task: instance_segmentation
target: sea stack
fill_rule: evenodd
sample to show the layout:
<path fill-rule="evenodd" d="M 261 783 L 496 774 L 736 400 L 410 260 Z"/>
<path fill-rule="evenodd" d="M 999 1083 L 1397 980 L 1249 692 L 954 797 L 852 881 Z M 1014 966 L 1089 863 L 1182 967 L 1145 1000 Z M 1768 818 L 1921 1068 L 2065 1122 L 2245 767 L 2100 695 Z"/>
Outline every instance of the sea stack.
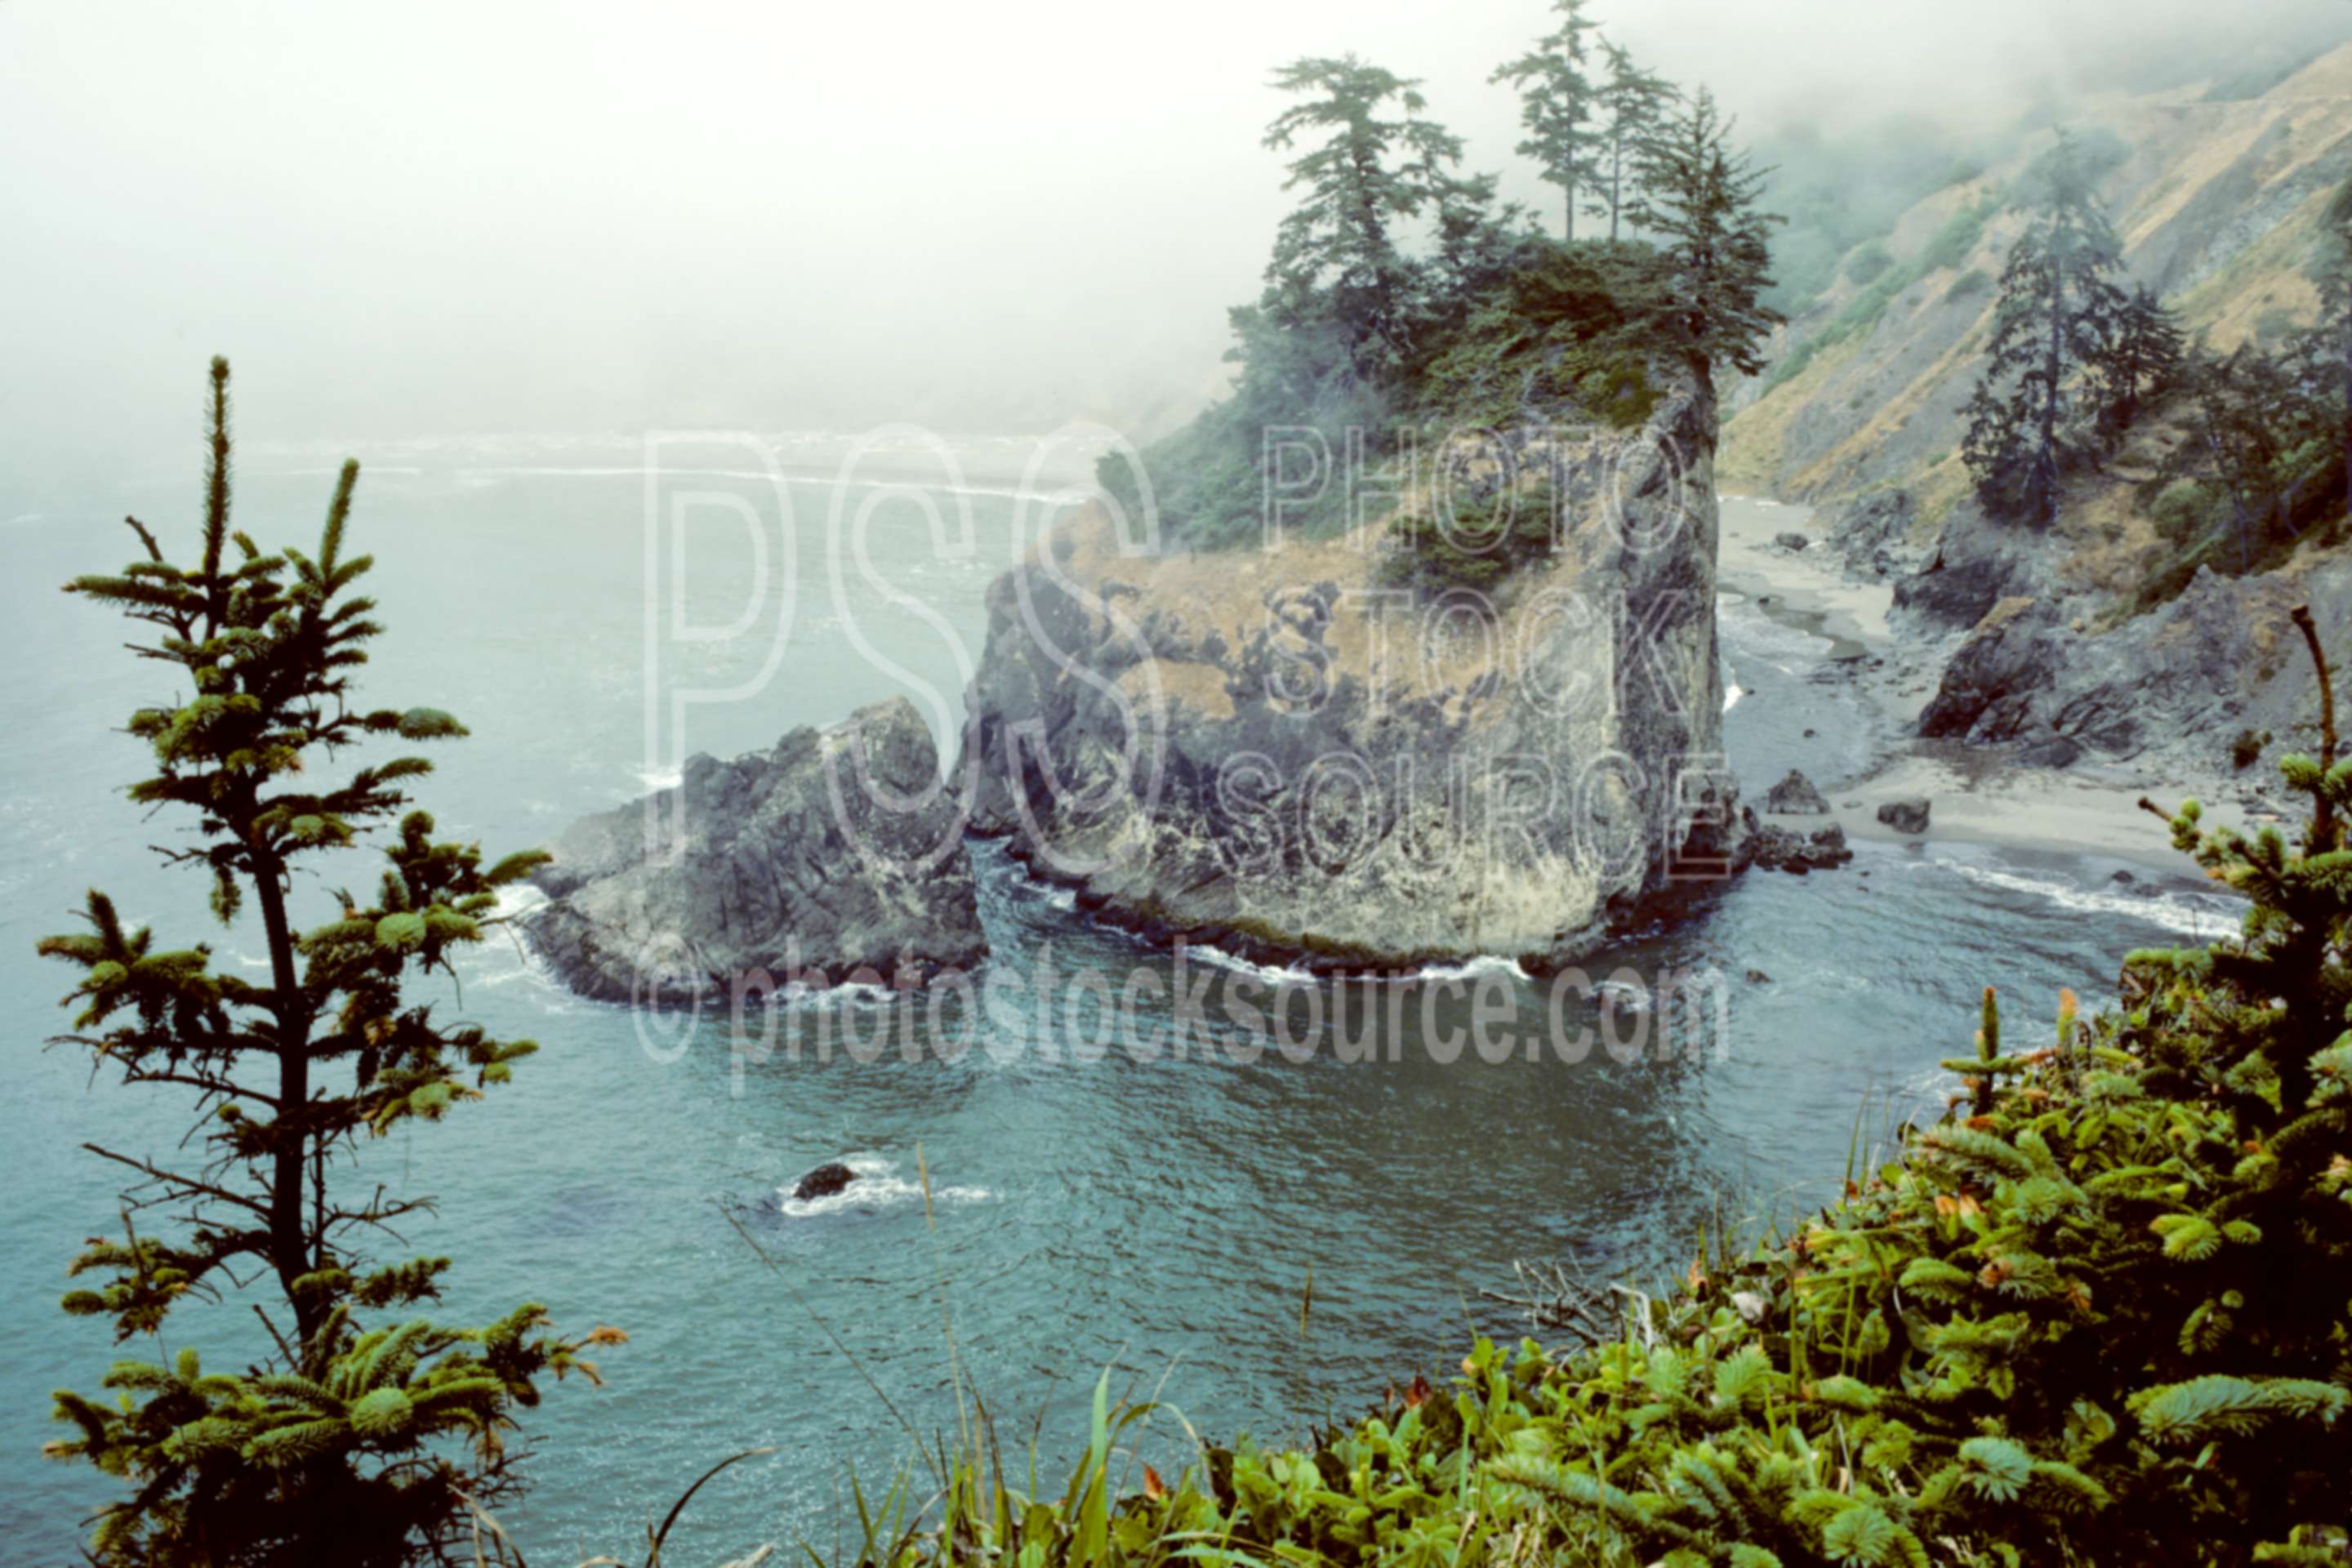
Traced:
<path fill-rule="evenodd" d="M 688 761 L 678 787 L 579 821 L 563 834 L 537 879 L 552 900 L 522 921 L 527 937 L 568 986 L 588 996 L 621 1001 L 719 994 L 763 973 L 771 983 L 922 984 L 945 969 L 968 969 L 985 955 L 957 795 L 940 785 L 937 748 L 919 712 L 902 697 L 863 709 L 837 726 L 793 730 L 768 751 L 723 761 L 700 753 Z"/>
<path fill-rule="evenodd" d="M 990 589 L 988 642 L 969 696 L 963 770 L 974 792 L 973 823 L 1043 875 L 1078 888 L 1081 907 L 1155 937 L 1187 934 L 1247 955 L 1324 969 L 1395 970 L 1491 952 L 1541 969 L 1578 958 L 1652 892 L 1732 870 L 1748 830 L 1720 752 L 1723 697 L 1715 616 L 1717 519 L 1712 480 L 1717 411 L 1708 387 L 1684 374 L 1637 430 L 1544 426 L 1501 433 L 1510 451 L 1450 440 L 1423 459 L 1457 495 L 1491 495 L 1507 473 L 1557 500 L 1554 547 L 1484 594 L 1433 593 L 1401 572 L 1398 531 L 1377 521 L 1351 536 L 1307 539 L 1275 533 L 1234 548 L 1192 552 L 1165 549 L 1097 505 L 1072 514 Z"/>

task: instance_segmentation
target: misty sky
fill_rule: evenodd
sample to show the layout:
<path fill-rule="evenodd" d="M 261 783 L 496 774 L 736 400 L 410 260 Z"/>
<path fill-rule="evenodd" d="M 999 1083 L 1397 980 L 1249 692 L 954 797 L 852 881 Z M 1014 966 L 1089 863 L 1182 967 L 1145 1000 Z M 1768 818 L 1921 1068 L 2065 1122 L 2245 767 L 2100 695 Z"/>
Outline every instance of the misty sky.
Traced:
<path fill-rule="evenodd" d="M 1274 0 L 1123 7 L 1071 0 L 939 5 L 309 4 L 0 0 L 0 469 L 69 468 L 125 452 L 182 451 L 194 436 L 205 357 L 233 356 L 246 437 L 312 439 L 498 431 L 632 431 L 646 425 L 843 426 L 896 416 L 959 427 L 1037 427 L 1078 412 L 1141 420 L 1213 384 L 1226 306 L 1251 295 L 1284 199 L 1278 160 L 1257 143 L 1278 102 L 1265 79 L 1282 58 L 1350 49 L 1426 79 L 1432 113 L 1467 136 L 1472 166 L 1507 169 L 1507 192 L 1557 206 L 1512 153 L 1514 100 L 1485 75 L 1545 25 L 1538 0 L 1465 0 L 1418 9 L 1352 0 Z M 2347 0 L 2082 0 L 1948 4 L 1907 0 L 1625 0 L 1596 8 L 1637 53 L 1683 83 L 1707 82 L 1754 129 L 1806 117 L 1848 126 L 1897 110 L 1987 124 L 2036 99 L 2171 59 L 2230 63 L 2256 37 L 2352 36 Z"/>

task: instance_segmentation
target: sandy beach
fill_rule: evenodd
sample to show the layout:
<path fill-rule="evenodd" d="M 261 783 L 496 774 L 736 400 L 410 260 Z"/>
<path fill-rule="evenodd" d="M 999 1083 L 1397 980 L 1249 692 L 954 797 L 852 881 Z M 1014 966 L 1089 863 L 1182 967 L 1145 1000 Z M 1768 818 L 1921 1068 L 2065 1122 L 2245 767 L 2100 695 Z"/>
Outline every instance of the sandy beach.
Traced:
<path fill-rule="evenodd" d="M 1834 552 L 1812 535 L 1811 508 L 1751 497 L 1722 497 L 1718 589 L 1726 600 L 1747 599 L 1778 623 L 1824 638 L 1853 669 L 1853 689 L 1870 703 L 1882 738 L 1879 755 L 1863 772 L 1841 778 L 1833 769 L 1808 773 L 1851 837 L 1887 841 L 1912 839 L 1876 820 L 1877 808 L 1888 801 L 1925 795 L 1932 803 L 1927 837 L 2109 857 L 2176 876 L 2191 868 L 2171 847 L 2166 826 L 2137 805 L 2145 795 L 2168 807 L 2193 795 L 2207 808 L 2208 820 L 2251 827 L 2267 819 L 2242 800 L 2252 779 L 2156 777 L 2122 763 L 2084 762 L 2065 770 L 2017 764 L 2001 749 L 1917 738 L 1918 714 L 1937 690 L 1938 672 L 1956 638 L 1925 640 L 1898 637 L 1891 624 L 1892 584 L 1852 578 Z M 1759 805 L 1770 779 L 1745 780 L 1748 798 Z M 1778 535 L 1805 533 L 1808 547 L 1794 550 L 1775 542 Z"/>

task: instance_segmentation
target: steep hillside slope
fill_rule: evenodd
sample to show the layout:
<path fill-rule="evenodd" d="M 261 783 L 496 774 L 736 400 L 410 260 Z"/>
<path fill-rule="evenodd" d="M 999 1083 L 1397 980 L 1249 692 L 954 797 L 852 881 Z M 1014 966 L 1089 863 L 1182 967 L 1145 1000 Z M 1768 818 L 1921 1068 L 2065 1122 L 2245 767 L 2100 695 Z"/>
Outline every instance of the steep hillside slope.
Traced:
<path fill-rule="evenodd" d="M 2016 744 L 2034 762 L 2105 761 L 2170 777 L 2228 766 L 2236 735 L 2273 731 L 2284 745 L 2294 719 L 2313 711 L 2305 662 L 2265 652 L 2294 601 L 2341 611 L 2352 605 L 2352 548 L 2310 535 L 2268 575 L 2227 577 L 2153 525 L 2142 502 L 2168 432 L 2152 427 L 2098 472 L 2072 479 L 2059 525 L 2048 533 L 1990 522 L 1978 508 L 1960 453 L 1966 405 L 1981 368 L 2003 256 L 2027 223 L 2013 196 L 2050 137 L 2024 155 L 1939 191 L 1907 212 L 1881 241 L 1856 247 L 1836 289 L 1785 331 L 1774 366 L 1733 393 L 1717 471 L 1724 488 L 1820 505 L 1819 526 L 1855 572 L 1893 581 L 1897 625 L 1923 645 L 1943 679 L 1919 716 L 1920 734 Z M 2081 152 L 2103 170 L 2098 189 L 2122 242 L 2127 282 L 2153 287 L 2211 349 L 2275 343 L 2315 321 L 2319 295 L 2311 276 L 2325 207 L 2352 171 L 2352 45 L 2325 55 L 2256 99 L 2210 102 L 2202 87 L 2091 104 L 2069 125 Z"/>
<path fill-rule="evenodd" d="M 1958 455 L 1961 418 L 1990 318 L 2001 255 L 2024 224 L 2006 197 L 2031 161 L 2021 158 L 1937 192 L 1906 214 L 1883 242 L 1894 266 L 1863 284 L 1847 276 L 1811 312 L 1789 325 L 1776 366 L 1733 395 L 1719 470 L 1726 485 L 1819 502 L 1850 497 L 1885 484 L 1912 489 L 1929 526 L 1968 489 Z M 2209 103 L 2200 87 L 2090 105 L 2075 126 L 2093 148 L 2117 155 L 2100 187 L 2120 235 L 2131 279 L 2154 287 L 2219 348 L 2309 321 L 2317 296 L 2304 270 L 2314 225 L 2330 190 L 2352 171 L 2352 45 L 2328 53 L 2258 99 Z"/>

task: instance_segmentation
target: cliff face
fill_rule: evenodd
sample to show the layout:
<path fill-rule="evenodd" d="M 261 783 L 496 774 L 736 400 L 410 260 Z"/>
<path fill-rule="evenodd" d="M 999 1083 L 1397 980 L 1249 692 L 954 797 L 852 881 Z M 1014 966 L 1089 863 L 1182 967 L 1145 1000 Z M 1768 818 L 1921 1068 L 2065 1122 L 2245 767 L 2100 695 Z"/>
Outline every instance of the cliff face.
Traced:
<path fill-rule="evenodd" d="M 1541 968 L 1577 956 L 1634 901 L 1675 880 L 1722 874 L 1742 835 L 1719 747 L 1723 698 L 1715 626 L 1714 403 L 1704 386 L 1683 384 L 1639 432 L 1519 430 L 1495 445 L 1445 443 L 1430 465 L 1458 499 L 1548 491 L 1559 500 L 1556 550 L 1512 575 L 1492 598 L 1400 586 L 1391 530 L 1201 554 L 1160 552 L 1097 508 L 1067 518 L 990 590 L 987 647 L 969 696 L 964 763 L 975 830 L 1001 836 L 1040 873 L 1078 885 L 1082 902 L 1158 938 L 1182 931 L 1255 956 L 1370 970 L 1497 952 Z"/>
<path fill-rule="evenodd" d="M 837 726 L 793 730 L 770 751 L 723 761 L 700 753 L 688 762 L 678 788 L 580 820 L 563 834 L 537 880 L 552 900 L 523 920 L 525 936 L 574 991 L 615 1002 L 725 992 L 738 979 L 763 970 L 777 987 L 797 975 L 814 983 L 917 984 L 942 967 L 969 968 L 985 954 L 956 798 L 940 786 L 937 748 L 914 706 L 901 698 L 863 709 Z"/>

